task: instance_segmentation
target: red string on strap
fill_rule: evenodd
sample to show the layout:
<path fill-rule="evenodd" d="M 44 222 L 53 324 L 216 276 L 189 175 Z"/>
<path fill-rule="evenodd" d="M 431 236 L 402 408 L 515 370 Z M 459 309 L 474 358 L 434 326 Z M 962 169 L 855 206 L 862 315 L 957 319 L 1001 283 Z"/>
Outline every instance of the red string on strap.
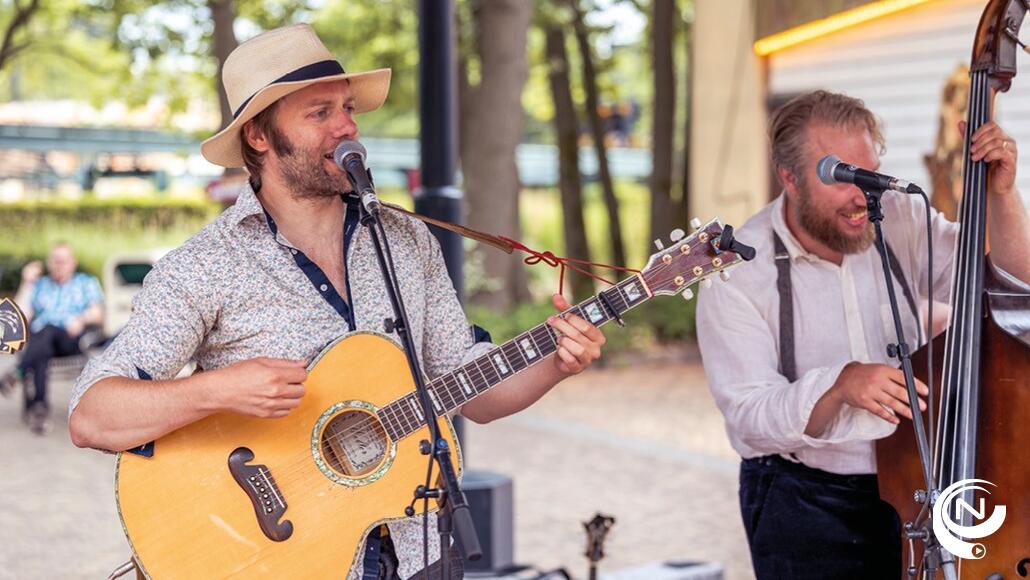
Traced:
<path fill-rule="evenodd" d="M 530 254 L 523 262 L 528 265 L 535 265 L 542 262 L 550 266 L 559 268 L 559 294 L 563 294 L 563 286 L 566 267 L 596 280 L 612 285 L 616 283 L 595 274 L 589 270 L 590 265 L 611 270 L 639 274 L 640 270 L 592 262 L 585 260 L 556 256 L 551 251 L 539 252 L 530 248 L 516 240 L 502 236 L 497 237 L 508 243 L 514 248 Z"/>

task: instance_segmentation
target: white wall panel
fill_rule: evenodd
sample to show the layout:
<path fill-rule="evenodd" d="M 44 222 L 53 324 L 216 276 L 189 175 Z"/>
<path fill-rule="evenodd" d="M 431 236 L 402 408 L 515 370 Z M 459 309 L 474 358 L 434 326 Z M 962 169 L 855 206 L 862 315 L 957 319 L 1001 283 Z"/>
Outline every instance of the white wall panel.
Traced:
<path fill-rule="evenodd" d="M 888 149 L 882 160 L 882 171 L 929 186 L 930 182 L 922 157 L 933 150 L 937 130 L 939 100 L 944 84 L 959 63 L 968 63 L 976 27 L 985 4 L 983 0 L 939 0 L 776 53 L 769 57 L 768 90 L 770 95 L 797 93 L 820 88 L 842 92 L 862 99 L 883 122 Z M 996 103 L 996 119 L 1019 143 L 1023 152 L 1017 184 L 1030 205 L 1030 56 L 1020 53 L 1017 74 L 1009 92 L 998 96 Z M 1030 24 L 1023 24 L 1024 36 L 1030 33 Z"/>

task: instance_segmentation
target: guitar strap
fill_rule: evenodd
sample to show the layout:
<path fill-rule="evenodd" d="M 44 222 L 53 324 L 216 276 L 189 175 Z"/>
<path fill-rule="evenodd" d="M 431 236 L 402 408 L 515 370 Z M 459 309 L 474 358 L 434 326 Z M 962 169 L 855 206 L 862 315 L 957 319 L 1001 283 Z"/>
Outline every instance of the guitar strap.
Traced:
<path fill-rule="evenodd" d="M 513 253 L 515 247 L 509 242 L 502 238 L 463 226 L 421 215 L 394 204 L 388 203 L 382 203 L 383 207 L 389 208 L 389 209 L 420 220 L 428 224 L 445 229 L 462 236 L 494 247 L 509 254 Z"/>

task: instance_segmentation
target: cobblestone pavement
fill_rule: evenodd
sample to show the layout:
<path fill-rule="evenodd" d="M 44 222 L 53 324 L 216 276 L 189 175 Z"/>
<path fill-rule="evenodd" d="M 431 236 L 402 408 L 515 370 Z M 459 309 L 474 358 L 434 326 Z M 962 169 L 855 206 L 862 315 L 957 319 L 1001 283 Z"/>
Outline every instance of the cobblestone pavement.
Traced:
<path fill-rule="evenodd" d="M 708 394 L 700 364 L 692 361 L 591 370 L 565 382 L 527 412 L 483 426 L 468 426 L 466 454 L 469 468 L 514 475 L 516 534 L 515 561 L 542 569 L 565 567 L 578 578 L 586 577 L 584 522 L 599 510 L 618 519 L 608 539 L 601 573 L 661 560 L 700 560 L 722 562 L 729 580 L 753 579 L 737 505 L 737 459 L 727 443 L 720 416 Z M 64 406 L 70 393 L 70 383 L 61 380 L 54 385 L 55 429 L 46 437 L 34 437 L 20 422 L 20 396 L 0 400 L 0 497 L 6 499 L 0 513 L 0 579 L 102 579 L 130 554 L 115 511 L 113 488 L 114 456 L 76 449 L 69 440 Z"/>

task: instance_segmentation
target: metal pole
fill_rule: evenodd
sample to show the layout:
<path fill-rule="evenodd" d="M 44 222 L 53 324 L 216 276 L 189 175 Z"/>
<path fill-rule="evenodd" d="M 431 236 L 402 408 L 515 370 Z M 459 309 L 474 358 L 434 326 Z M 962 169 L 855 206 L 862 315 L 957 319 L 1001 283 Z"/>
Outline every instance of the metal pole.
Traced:
<path fill-rule="evenodd" d="M 421 167 L 420 186 L 414 193 L 415 212 L 455 224 L 463 222 L 463 192 L 454 185 L 457 163 L 457 136 L 456 61 L 453 0 L 419 0 L 419 70 L 420 136 Z M 447 269 L 460 301 L 464 303 L 463 257 L 462 240 L 458 235 L 436 227 L 429 226 L 439 241 Z M 456 426 L 460 443 L 464 443 L 462 420 L 458 419 Z"/>

